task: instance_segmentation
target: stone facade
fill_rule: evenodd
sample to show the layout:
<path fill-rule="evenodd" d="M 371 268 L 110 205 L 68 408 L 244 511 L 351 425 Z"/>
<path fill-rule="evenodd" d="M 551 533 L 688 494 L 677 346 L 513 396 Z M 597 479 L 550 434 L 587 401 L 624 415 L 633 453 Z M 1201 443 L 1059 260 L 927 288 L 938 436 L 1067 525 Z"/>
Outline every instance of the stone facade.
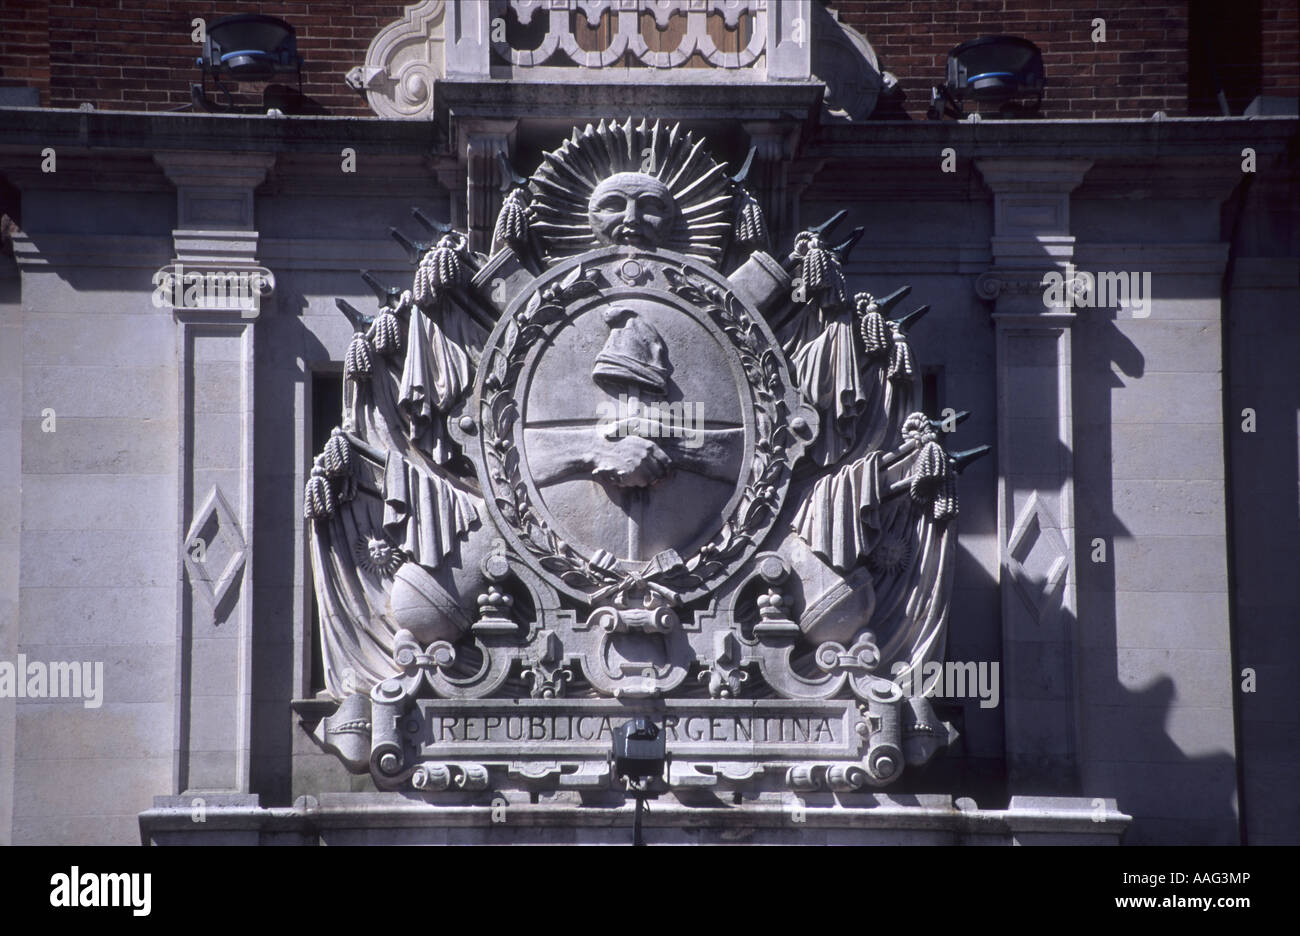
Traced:
<path fill-rule="evenodd" d="M 682 38 L 718 49 L 718 61 L 685 69 L 623 41 L 657 77 L 606 75 L 578 36 L 566 63 L 493 46 L 490 21 L 455 21 L 473 9 L 424 3 L 381 25 L 349 78 L 382 117 L 340 119 L 1 111 L 0 173 L 22 200 L 10 256 L 0 257 L 0 429 L 9 469 L 0 483 L 0 663 L 31 663 L 55 685 L 55 666 L 77 661 L 82 693 L 0 699 L 0 840 L 10 842 L 625 842 L 632 804 L 603 757 L 620 713 L 675 717 L 666 787 L 650 818 L 650 841 L 1295 843 L 1300 824 L 1283 786 L 1296 769 L 1287 696 L 1295 674 L 1296 451 L 1297 121 L 1293 118 L 868 122 L 888 84 L 872 47 L 810 4 L 746 4 L 752 61 L 701 25 L 679 24 Z M 784 412 L 824 429 L 828 417 L 799 396 L 799 353 L 754 283 L 804 271 L 796 239 L 846 212 L 821 249 L 843 283 L 845 320 L 860 330 L 873 302 L 909 286 L 905 323 L 916 397 L 944 454 L 990 442 L 990 456 L 963 465 L 936 653 L 916 661 L 973 664 L 991 691 L 933 699 L 949 748 L 882 780 L 869 752 L 891 718 L 867 685 L 791 701 L 796 683 L 871 672 L 866 610 L 823 640 L 789 636 L 809 653 L 833 638 L 847 663 L 781 675 L 749 628 L 813 620 L 798 601 L 716 631 L 661 675 L 601 686 L 569 708 L 527 688 L 591 677 L 562 611 L 600 609 L 599 588 L 555 583 L 497 507 L 490 518 L 505 547 L 473 559 L 485 580 L 456 596 L 481 647 L 501 646 L 507 594 L 548 622 L 504 662 L 499 692 L 453 688 L 462 633 L 416 615 L 375 678 L 351 687 L 331 661 L 340 636 L 397 611 L 391 602 L 352 619 L 327 607 L 314 498 L 338 497 L 350 481 L 325 472 L 332 427 L 351 433 L 357 460 L 387 449 L 345 419 L 360 333 L 375 352 L 377 319 L 447 324 L 450 307 L 416 308 L 421 261 L 465 264 L 465 307 L 482 270 L 478 307 L 495 346 L 536 285 L 552 292 L 679 267 L 752 309 L 790 380 Z M 728 206 L 750 199 L 769 232 L 771 263 L 683 240 L 695 266 L 647 248 L 635 272 L 599 264 L 639 243 L 550 252 L 516 279 L 505 219 L 515 191 L 566 141 L 656 122 L 708 144 Z M 769 533 L 797 530 L 798 452 L 791 449 L 783 501 L 719 580 L 755 573 L 779 598 L 787 568 L 761 569 Z M 408 760 L 381 737 L 385 685 L 413 678 L 400 692 L 433 756 Z M 670 580 L 666 562 L 619 586 L 644 604 L 647 580 L 689 597 L 648 611 L 688 623 L 694 586 Z M 755 715 L 811 752 L 730 757 L 727 744 L 753 744 Z M 472 455 L 482 413 L 447 405 L 446 444 Z M 234 302 L 184 294 L 186 272 L 253 285 Z M 391 583 L 399 567 L 370 551 L 338 567 Z M 793 38 L 801 12 L 840 50 L 817 72 L 818 45 Z M 653 488 L 646 465 L 609 470 L 621 486 Z M 653 319 L 673 361 L 683 341 L 663 316 Z M 610 633 L 659 628 L 614 612 Z M 474 384 L 452 400 L 492 406 L 488 388 Z M 838 573 L 881 573 L 868 551 Z M 631 359 L 659 360 L 645 340 Z"/>

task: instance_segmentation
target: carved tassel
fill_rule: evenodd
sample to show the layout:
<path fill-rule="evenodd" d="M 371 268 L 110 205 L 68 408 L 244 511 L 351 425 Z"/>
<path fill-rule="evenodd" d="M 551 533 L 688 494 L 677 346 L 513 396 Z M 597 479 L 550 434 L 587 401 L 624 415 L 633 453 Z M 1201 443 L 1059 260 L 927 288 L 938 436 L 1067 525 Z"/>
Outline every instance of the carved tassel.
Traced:
<path fill-rule="evenodd" d="M 801 273 L 806 293 L 809 297 L 818 296 L 822 308 L 832 309 L 842 307 L 847 302 L 847 287 L 838 260 L 831 251 L 822 246 L 821 239 L 814 233 L 805 238 L 801 235 L 796 247 L 797 254 L 801 246 L 803 251 Z"/>
<path fill-rule="evenodd" d="M 373 373 L 373 363 L 370 345 L 363 334 L 358 332 L 354 336 L 345 356 L 345 376 L 358 381 L 369 380 Z"/>
<path fill-rule="evenodd" d="M 802 257 L 801 274 L 807 295 L 812 295 L 819 291 L 825 284 L 832 258 L 829 252 L 823 248 L 819 237 L 812 235 L 806 239 L 803 244 L 804 252 Z"/>
<path fill-rule="evenodd" d="M 825 308 L 840 309 L 848 303 L 848 288 L 838 259 L 832 254 L 827 268 L 826 287 L 820 304 Z"/>
<path fill-rule="evenodd" d="M 910 347 L 905 337 L 900 334 L 894 334 L 888 374 L 888 378 L 892 380 L 909 381 L 913 379 L 915 371 L 915 366 Z"/>
<path fill-rule="evenodd" d="M 528 200 L 526 191 L 521 188 L 515 188 L 506 196 L 498 216 L 493 235 L 493 243 L 508 246 L 517 251 L 526 241 L 529 227 Z"/>
<path fill-rule="evenodd" d="M 931 513 L 932 519 L 937 522 L 943 522 L 958 514 L 958 501 L 956 479 L 952 472 L 948 472 L 933 499 Z"/>
<path fill-rule="evenodd" d="M 333 516 L 337 508 L 335 496 L 324 470 L 318 458 L 311 472 L 311 476 L 306 486 L 304 502 L 304 515 L 306 519 L 325 519 Z"/>
<path fill-rule="evenodd" d="M 936 496 L 950 472 L 947 454 L 937 441 L 930 440 L 924 443 L 914 463 L 910 477 L 910 492 L 913 499 L 919 502 L 926 502 Z"/>
<path fill-rule="evenodd" d="M 440 239 L 437 246 L 425 256 L 429 266 L 429 285 L 440 288 L 459 286 L 464 282 L 464 269 L 459 255 L 465 244 L 464 238 L 457 234 L 449 234 Z"/>
<path fill-rule="evenodd" d="M 913 478 L 920 477 L 935 480 L 945 477 L 948 472 L 947 456 L 943 449 L 937 441 L 931 440 L 923 445 L 914 465 Z"/>
<path fill-rule="evenodd" d="M 761 205 L 746 191 L 742 189 L 739 194 L 741 202 L 735 227 L 737 244 L 751 251 L 766 249 L 769 243 L 767 227 Z"/>
<path fill-rule="evenodd" d="M 905 440 L 919 445 L 935 442 L 937 438 L 933 425 L 928 417 L 923 412 L 913 412 L 905 419 L 901 428 L 901 433 Z"/>
<path fill-rule="evenodd" d="M 332 478 L 350 475 L 352 467 L 351 446 L 347 436 L 343 434 L 339 428 L 335 428 L 325 446 L 322 455 L 326 476 Z"/>
<path fill-rule="evenodd" d="M 860 293 L 855 297 L 860 329 L 866 355 L 869 360 L 882 357 L 890 351 L 890 330 L 873 297 L 867 293 Z"/>
<path fill-rule="evenodd" d="M 431 284 L 431 272 L 428 253 L 417 267 L 413 285 L 412 295 L 414 303 L 422 309 L 429 309 L 437 302 L 436 288 Z"/>
<path fill-rule="evenodd" d="M 373 323 L 371 339 L 375 350 L 381 355 L 390 356 L 401 352 L 403 343 L 402 329 L 399 320 L 390 307 L 384 307 Z"/>

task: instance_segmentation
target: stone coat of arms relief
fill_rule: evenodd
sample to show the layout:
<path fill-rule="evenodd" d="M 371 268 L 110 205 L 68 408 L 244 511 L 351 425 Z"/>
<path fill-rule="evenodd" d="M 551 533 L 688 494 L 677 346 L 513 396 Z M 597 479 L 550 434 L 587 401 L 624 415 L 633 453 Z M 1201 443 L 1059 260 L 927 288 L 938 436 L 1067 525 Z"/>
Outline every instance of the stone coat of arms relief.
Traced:
<path fill-rule="evenodd" d="M 611 728 L 635 714 L 653 714 L 667 732 L 671 787 L 851 790 L 885 786 L 950 743 L 956 735 L 923 695 L 905 694 L 913 672 L 943 658 L 955 544 L 956 473 L 984 449 L 949 454 L 939 424 L 918 410 L 907 327 L 926 311 L 893 315 L 907 289 L 883 298 L 848 291 L 840 263 L 863 232 L 834 243 L 835 219 L 797 235 L 789 251 L 776 251 L 743 170 L 733 174 L 679 127 L 627 120 L 578 129 L 526 180 L 512 174 L 488 255 L 472 252 L 464 235 L 423 218 L 437 240 L 421 246 L 412 286 L 385 290 L 374 318 L 344 306 L 358 328 L 346 355 L 343 417 L 312 469 L 305 496 L 327 691 L 340 705 L 315 731 L 319 741 L 383 789 L 611 789 Z"/>

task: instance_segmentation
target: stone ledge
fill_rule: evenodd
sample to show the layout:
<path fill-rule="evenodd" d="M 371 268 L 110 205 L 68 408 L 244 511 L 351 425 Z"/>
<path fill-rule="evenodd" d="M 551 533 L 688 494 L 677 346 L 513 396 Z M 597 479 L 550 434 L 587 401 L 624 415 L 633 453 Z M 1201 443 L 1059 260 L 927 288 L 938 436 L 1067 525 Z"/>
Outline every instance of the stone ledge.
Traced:
<path fill-rule="evenodd" d="M 614 74 L 605 75 L 606 81 L 600 84 L 572 81 L 526 84 L 505 80 L 469 80 L 450 78 L 437 81 L 434 91 L 437 111 L 460 119 L 467 116 L 514 117 L 564 117 L 566 127 L 592 120 L 618 118 L 634 113 L 648 118 L 749 120 L 793 118 L 798 121 L 812 120 L 820 104 L 824 88 L 820 81 L 797 81 L 752 84 L 724 83 L 701 79 L 697 69 L 672 75 L 660 74 L 650 80 L 633 72 L 621 80 L 610 80 Z"/>
<path fill-rule="evenodd" d="M 1283 156 L 1300 133 L 1300 121 L 1293 117 L 1231 117 L 1152 120 L 987 120 L 977 123 L 945 121 L 877 121 L 817 127 L 805 147 L 804 156 L 829 159 L 867 156 L 887 162 L 921 159 L 927 171 L 937 164 L 942 146 L 955 146 L 962 160 L 1015 153 L 1017 158 L 1075 158 L 1158 157 L 1175 162 L 1189 157 L 1220 156 L 1226 151 L 1250 144 L 1262 155 Z M 337 156 L 339 145 L 362 144 L 367 155 L 404 154 L 423 156 L 446 151 L 434 121 L 344 116 L 303 116 L 272 118 L 260 115 L 189 114 L 148 111 L 80 111 L 58 108 L 0 108 L 0 152 L 19 153 L 25 164 L 29 151 L 51 146 L 159 151 L 209 149 L 252 152 L 315 152 Z M 568 98 L 566 85 L 541 86 L 547 101 L 530 101 L 529 92 L 507 82 L 441 82 L 436 89 L 455 105 L 457 115 L 477 107 L 499 106 L 501 97 L 510 94 L 517 105 L 529 104 L 524 116 L 539 116 L 530 105 L 547 103 L 567 116 L 584 101 Z M 746 101 L 755 89 L 738 86 L 717 86 L 709 93 L 726 99 L 729 120 L 744 117 L 735 107 L 738 101 L 770 111 L 774 103 L 810 109 L 810 92 L 820 93 L 821 84 L 785 83 L 769 87 L 767 102 Z M 647 104 L 691 106 L 690 96 L 706 89 L 702 85 L 626 85 L 630 111 L 647 112 Z M 601 117 L 619 113 L 607 87 L 581 91 Z M 695 101 L 696 112 L 718 106 Z"/>
<path fill-rule="evenodd" d="M 140 814 L 141 842 L 154 845 L 253 844 L 296 842 L 303 844 L 624 844 L 631 841 L 634 805 L 586 806 L 570 802 L 509 802 L 502 793 L 483 793 L 476 802 L 440 806 L 396 794 L 343 793 L 300 798 L 293 808 L 263 808 L 242 797 L 236 802 L 213 796 L 203 803 L 202 821 L 195 819 L 198 795 L 155 798 L 155 807 Z M 691 806 L 676 802 L 652 801 L 643 820 L 649 844 L 692 844 L 740 842 L 751 844 L 1084 844 L 1117 845 L 1132 819 L 1105 798 L 1100 814 L 1090 798 L 1052 797 L 1013 797 L 1007 809 L 979 809 L 969 800 L 954 801 L 946 795 L 892 796 L 885 794 L 786 796 L 731 806 Z"/>

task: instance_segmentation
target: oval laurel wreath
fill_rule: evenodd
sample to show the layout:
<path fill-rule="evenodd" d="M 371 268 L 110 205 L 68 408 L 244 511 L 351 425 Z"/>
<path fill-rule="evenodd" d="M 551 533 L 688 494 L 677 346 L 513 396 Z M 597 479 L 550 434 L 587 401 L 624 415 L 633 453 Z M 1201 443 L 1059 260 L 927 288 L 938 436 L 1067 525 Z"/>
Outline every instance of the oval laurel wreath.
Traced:
<path fill-rule="evenodd" d="M 715 538 L 684 563 L 656 564 L 639 574 L 619 570 L 615 563 L 600 564 L 580 555 L 538 516 L 524 483 L 512 431 L 519 412 L 513 391 L 528 351 L 546 332 L 546 328 L 565 317 L 566 304 L 599 291 L 593 282 L 581 278 L 580 266 L 559 285 L 546 288 L 514 315 L 499 344 L 487 354 L 480 417 L 493 499 L 500 513 L 541 565 L 572 587 L 593 590 L 602 597 L 649 586 L 680 593 L 700 586 L 724 571 L 727 563 L 754 541 L 754 537 L 779 510 L 789 434 L 785 396 L 787 374 L 781 358 L 765 343 L 757 325 L 734 294 L 669 268 L 664 271 L 672 293 L 705 311 L 731 339 L 753 391 L 758 438 L 750 477 L 736 510 Z"/>

